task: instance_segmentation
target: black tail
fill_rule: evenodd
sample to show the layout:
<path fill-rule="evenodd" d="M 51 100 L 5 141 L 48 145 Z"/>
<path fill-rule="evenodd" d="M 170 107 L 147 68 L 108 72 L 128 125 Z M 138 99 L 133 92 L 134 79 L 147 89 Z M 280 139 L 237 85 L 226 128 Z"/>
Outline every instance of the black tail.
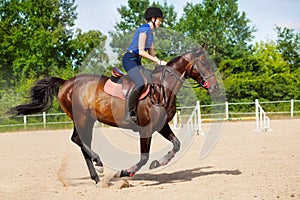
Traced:
<path fill-rule="evenodd" d="M 18 115 L 26 115 L 38 113 L 47 110 L 51 107 L 53 99 L 53 96 L 57 97 L 59 89 L 60 86 L 64 84 L 65 80 L 55 77 L 46 77 L 42 79 L 37 81 L 30 91 L 30 95 L 31 103 L 27 104 L 19 105 L 10 109 L 7 113 L 7 114 Z"/>

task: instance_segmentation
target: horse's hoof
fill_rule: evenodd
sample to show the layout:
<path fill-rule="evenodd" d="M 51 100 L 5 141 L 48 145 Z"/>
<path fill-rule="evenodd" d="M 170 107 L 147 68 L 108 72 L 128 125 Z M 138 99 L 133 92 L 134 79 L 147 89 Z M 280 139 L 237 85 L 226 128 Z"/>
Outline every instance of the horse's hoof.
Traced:
<path fill-rule="evenodd" d="M 113 176 L 116 178 L 120 178 L 121 176 L 121 171 L 119 171 Z"/>
<path fill-rule="evenodd" d="M 119 178 L 124 177 L 131 177 L 135 174 L 134 173 L 129 171 L 130 170 L 122 170 L 118 172 L 115 174 L 115 177 Z"/>
<path fill-rule="evenodd" d="M 104 171 L 104 170 L 103 166 L 97 166 L 95 167 L 98 173 L 103 173 Z"/>
<path fill-rule="evenodd" d="M 158 160 L 156 160 L 152 161 L 152 163 L 150 165 L 149 169 L 152 169 L 157 168 L 161 166 Z"/>

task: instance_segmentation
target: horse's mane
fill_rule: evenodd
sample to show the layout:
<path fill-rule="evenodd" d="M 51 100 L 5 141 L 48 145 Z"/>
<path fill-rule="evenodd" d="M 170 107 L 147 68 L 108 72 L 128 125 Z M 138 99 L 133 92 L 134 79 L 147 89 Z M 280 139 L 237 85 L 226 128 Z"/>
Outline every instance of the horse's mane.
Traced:
<path fill-rule="evenodd" d="M 173 66 L 175 62 L 176 64 L 181 58 L 182 60 L 182 56 L 178 56 L 174 58 L 167 63 L 167 66 Z M 153 73 L 157 73 L 161 71 L 164 66 L 163 65 L 160 65 L 156 66 L 156 68 L 151 72 Z"/>
<path fill-rule="evenodd" d="M 183 58 L 182 56 L 178 56 L 174 58 L 166 64 L 169 66 L 172 66 L 173 64 L 178 62 L 179 60 Z"/>
<path fill-rule="evenodd" d="M 201 48 L 196 48 L 191 51 L 185 53 L 174 58 L 166 64 L 169 66 L 171 66 L 175 63 L 178 62 L 179 59 L 186 58 L 188 54 L 195 54 L 193 53 L 200 49 L 203 49 Z"/>
<path fill-rule="evenodd" d="M 178 63 L 180 59 L 188 59 L 186 58 L 188 54 L 192 54 L 198 50 L 201 49 L 201 50 L 204 48 L 196 48 L 191 51 L 185 53 L 174 58 L 167 63 L 167 66 L 172 66 L 176 63 Z M 156 70 L 153 70 L 153 73 L 159 72 L 163 66 L 159 66 L 154 69 Z"/>

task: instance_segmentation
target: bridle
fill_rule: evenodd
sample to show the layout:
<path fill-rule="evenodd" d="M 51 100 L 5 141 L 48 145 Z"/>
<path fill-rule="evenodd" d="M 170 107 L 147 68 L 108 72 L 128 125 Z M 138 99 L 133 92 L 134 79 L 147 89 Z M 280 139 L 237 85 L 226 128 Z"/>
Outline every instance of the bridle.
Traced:
<path fill-rule="evenodd" d="M 208 82 L 208 79 L 215 76 L 215 75 L 216 74 L 212 73 L 206 76 L 204 76 L 202 71 L 200 70 L 202 69 L 198 69 L 200 74 L 202 78 L 201 82 L 197 83 L 199 84 L 198 86 L 194 86 L 195 89 L 195 87 L 199 87 L 201 86 L 206 89 L 209 89 L 210 87 L 210 82 Z M 191 76 L 195 66 L 195 61 L 199 60 L 198 56 L 202 55 L 205 52 L 201 52 L 197 54 L 195 52 L 193 52 L 193 58 L 194 56 L 193 63 L 191 65 L 190 70 L 185 70 L 190 72 L 186 74 L 186 78 L 192 77 Z M 196 54 L 197 56 L 197 57 L 196 59 Z"/>
<path fill-rule="evenodd" d="M 183 75 L 185 76 L 181 76 L 176 73 L 177 71 L 167 66 L 163 67 L 162 72 L 161 80 L 163 80 L 165 77 L 168 72 L 170 75 L 175 77 L 175 78 L 183 83 L 185 79 L 190 78 L 195 67 L 195 61 L 199 60 L 198 56 L 199 56 L 204 53 L 203 52 L 197 53 L 199 54 L 194 53 L 193 51 L 193 56 L 194 58 L 192 64 L 190 64 L 191 67 L 185 71 L 187 73 Z M 204 76 L 202 71 L 199 68 L 199 72 L 202 78 L 201 82 L 198 82 L 198 85 L 192 87 L 192 88 L 196 88 L 201 86 L 206 89 L 208 90 L 210 87 L 210 82 L 206 80 L 208 80 L 210 78 L 215 76 L 214 72 L 206 76 Z M 189 86 L 182 85 L 185 87 L 189 88 Z M 188 61 L 189 63 L 192 61 Z M 197 59 L 196 56 L 196 54 L 197 55 Z"/>

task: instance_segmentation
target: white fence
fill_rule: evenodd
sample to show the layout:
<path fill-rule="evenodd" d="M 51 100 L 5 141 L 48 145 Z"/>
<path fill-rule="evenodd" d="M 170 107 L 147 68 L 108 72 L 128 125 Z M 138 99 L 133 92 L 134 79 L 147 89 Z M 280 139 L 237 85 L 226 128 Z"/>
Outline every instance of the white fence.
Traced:
<path fill-rule="evenodd" d="M 214 107 L 220 105 L 201 105 L 198 102 L 196 106 L 178 107 L 177 110 L 178 110 L 173 120 L 173 128 L 177 128 L 185 124 L 189 123 L 191 129 L 195 130 L 198 134 L 203 134 L 201 127 L 201 123 L 204 122 L 212 121 L 212 115 L 215 120 L 225 120 L 229 121 L 238 120 L 251 120 L 260 119 L 257 122 L 257 127 L 262 127 L 262 129 L 268 129 L 270 122 L 263 117 L 269 118 L 269 116 L 285 115 L 290 118 L 294 118 L 295 114 L 300 114 L 300 100 L 291 100 L 281 101 L 259 102 L 260 107 L 256 106 L 256 102 L 242 102 L 232 103 L 226 102 L 223 104 L 224 112 L 213 113 L 205 112 L 206 109 Z M 20 117 L 15 117 L 14 119 L 19 122 L 13 124 L 9 124 L 5 123 L 7 117 L 0 117 L 0 128 L 11 127 L 22 127 L 25 129 L 29 126 L 37 125 L 42 127 L 47 128 L 47 125 L 56 124 L 71 124 L 72 122 L 68 117 L 64 117 L 65 113 L 43 113 L 41 114 L 31 115 Z M 288 107 L 288 109 L 280 111 L 268 108 L 270 104 L 274 107 L 281 107 L 277 104 L 288 104 L 284 107 Z M 245 111 L 235 112 L 231 111 L 233 106 L 246 107 Z M 55 120 L 52 118 L 58 118 L 56 117 L 62 116 L 65 120 Z M 186 114 L 182 111 L 190 109 L 190 113 Z M 35 122 L 32 122 L 31 118 L 36 118 Z M 259 113 L 261 107 L 263 112 Z M 297 103 L 297 106 L 294 105 Z"/>
<path fill-rule="evenodd" d="M 198 101 L 196 106 L 184 107 L 178 107 L 177 109 L 178 111 L 174 118 L 173 123 L 173 128 L 181 127 L 186 123 L 189 131 L 204 134 L 202 128 L 201 123 L 205 122 L 218 121 L 225 121 L 248 120 L 256 120 L 256 131 L 271 131 L 269 115 L 276 116 L 282 116 L 283 115 L 289 118 L 294 118 L 294 114 L 300 114 L 300 110 L 295 110 L 295 103 L 298 103 L 300 103 L 300 100 L 295 100 L 291 99 L 293 100 L 280 101 L 260 102 L 256 99 L 255 102 L 241 102 L 233 103 L 225 102 L 223 105 L 223 112 L 214 113 L 210 113 L 202 112 L 201 109 L 203 110 L 209 107 L 220 106 L 220 104 L 214 105 L 201 105 Z M 236 112 L 231 111 L 233 106 L 247 107 L 245 112 L 242 111 Z M 283 106 L 288 109 L 279 111 L 274 108 L 279 108 L 278 104 L 288 104 Z M 182 110 L 186 110 L 187 109 L 193 109 L 189 114 L 183 114 Z M 266 105 L 270 105 L 273 104 L 273 109 Z M 267 111 L 271 109 L 273 111 Z M 298 109 L 300 105 L 298 104 Z"/>
<path fill-rule="evenodd" d="M 256 131 L 262 131 L 266 132 L 267 131 L 271 131 L 270 122 L 270 118 L 269 118 L 264 110 L 259 103 L 258 99 L 256 99 L 255 102 L 255 108 L 256 118 L 255 116 L 256 122 Z"/>
<path fill-rule="evenodd" d="M 198 100 L 194 109 L 187 122 L 187 128 L 188 132 L 193 133 L 204 135 L 206 135 L 205 134 L 202 129 L 201 122 L 202 124 L 201 116 L 200 103 Z M 176 115 L 175 118 L 177 117 Z"/>
<path fill-rule="evenodd" d="M 0 124 L 0 128 L 11 127 L 22 127 L 22 125 L 24 129 L 27 129 L 28 126 L 43 126 L 43 128 L 47 128 L 47 125 L 56 124 L 70 124 L 72 123 L 71 119 L 69 119 L 64 121 L 58 120 L 60 121 L 50 121 L 50 119 L 53 115 L 55 117 L 60 116 L 64 116 L 67 114 L 63 113 L 48 113 L 44 112 L 41 114 L 27 115 L 20 117 L 21 116 L 12 117 L 15 119 L 19 119 L 17 123 L 9 124 Z M 35 120 L 38 122 L 29 122 L 28 118 L 36 118 L 40 120 Z M 0 117 L 0 122 L 3 121 L 1 120 L 8 118 L 6 117 Z"/>

